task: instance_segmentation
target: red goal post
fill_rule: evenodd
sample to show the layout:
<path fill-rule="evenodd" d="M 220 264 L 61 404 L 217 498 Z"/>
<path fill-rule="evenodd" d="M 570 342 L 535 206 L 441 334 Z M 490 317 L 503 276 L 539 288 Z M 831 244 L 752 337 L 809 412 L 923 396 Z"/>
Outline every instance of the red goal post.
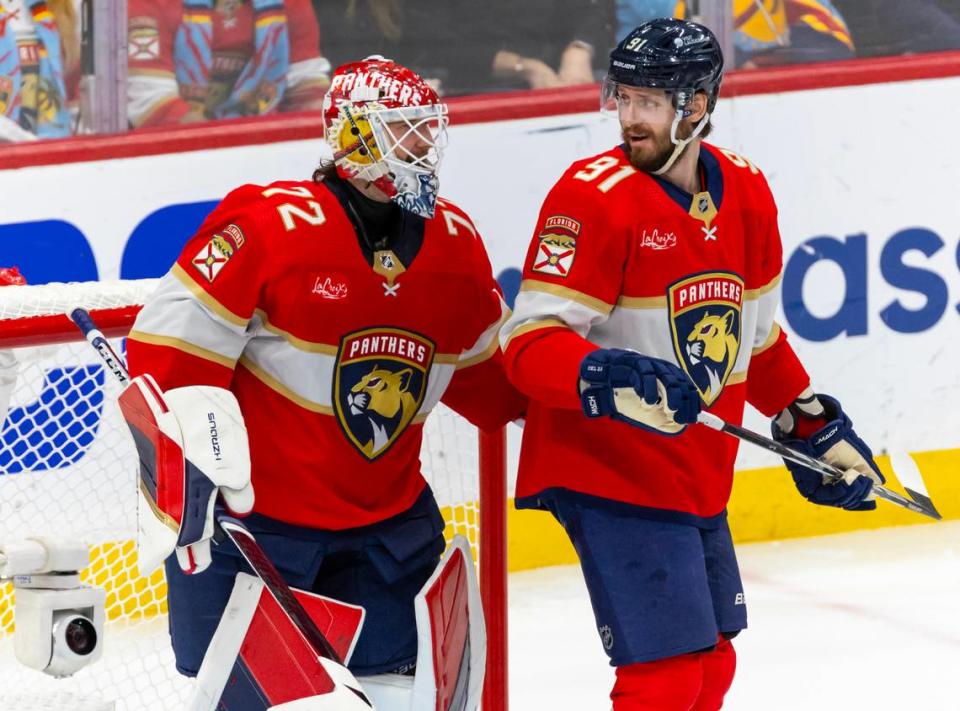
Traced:
<path fill-rule="evenodd" d="M 176 674 L 163 620 L 167 609 L 162 569 L 147 578 L 138 577 L 135 566 L 136 453 L 114 403 L 119 389 L 65 313 L 76 306 L 87 309 L 102 332 L 113 340 L 125 336 L 157 280 L 133 280 L 3 287 L 0 291 L 0 350 L 15 349 L 20 369 L 5 420 L 0 412 L 0 542 L 37 534 L 83 540 L 91 546 L 91 562 L 83 580 L 107 589 L 107 646 L 116 638 L 120 658 L 105 652 L 104 659 L 72 679 L 56 680 L 18 666 L 12 656 L 12 587 L 0 584 L 0 701 L 20 703 L 19 707 L 54 698 L 74 708 L 100 708 L 96 703 L 115 701 L 117 711 L 180 707 L 189 698 L 189 682 Z M 426 422 L 421 460 L 448 524 L 447 535 L 466 534 L 479 560 L 481 590 L 487 626 L 488 659 L 482 711 L 503 711 L 507 708 L 506 527 L 506 451 L 504 430 L 483 433 L 442 405 Z"/>

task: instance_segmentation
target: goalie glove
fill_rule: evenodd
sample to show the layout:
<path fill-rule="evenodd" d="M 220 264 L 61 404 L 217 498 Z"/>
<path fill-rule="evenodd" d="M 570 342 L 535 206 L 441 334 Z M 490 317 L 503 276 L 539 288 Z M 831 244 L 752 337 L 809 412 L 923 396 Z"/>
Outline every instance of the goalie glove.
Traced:
<path fill-rule="evenodd" d="M 690 379 L 679 367 L 669 362 L 623 349 L 600 349 L 587 354 L 580 365 L 580 392 L 583 411 L 589 417 L 607 416 L 660 434 L 673 435 L 681 433 L 687 425 L 696 422 L 701 406 L 700 396 Z"/>
<path fill-rule="evenodd" d="M 871 510 L 876 508 L 875 496 L 872 491 L 873 483 L 884 483 L 885 479 L 878 469 L 869 446 L 854 432 L 850 418 L 844 413 L 838 401 L 826 395 L 816 395 L 808 388 L 796 401 L 778 415 L 771 425 L 774 439 L 800 452 L 823 460 L 846 473 L 842 480 L 832 481 L 820 473 L 788 460 L 784 460 L 801 495 L 813 503 L 853 510 Z"/>
<path fill-rule="evenodd" d="M 151 376 L 143 375 L 134 379 L 120 396 L 120 406 L 137 446 L 140 462 L 138 517 L 138 565 L 141 575 L 148 574 L 175 550 L 180 568 L 189 574 L 201 572 L 210 565 L 210 541 L 214 532 L 214 508 L 218 494 L 230 513 L 242 516 L 252 511 L 254 501 L 247 434 L 237 400 L 232 392 L 223 388 L 199 385 L 178 388 L 162 393 Z"/>

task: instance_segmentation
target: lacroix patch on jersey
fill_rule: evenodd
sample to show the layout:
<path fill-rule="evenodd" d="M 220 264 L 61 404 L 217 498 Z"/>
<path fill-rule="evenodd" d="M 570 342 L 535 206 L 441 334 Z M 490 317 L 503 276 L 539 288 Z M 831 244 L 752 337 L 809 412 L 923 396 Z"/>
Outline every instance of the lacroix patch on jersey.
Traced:
<path fill-rule="evenodd" d="M 336 361 L 333 394 L 335 414 L 344 434 L 363 456 L 372 461 L 387 451 L 407 427 L 419 409 L 425 393 L 428 375 L 434 357 L 435 345 L 424 336 L 401 329 L 380 327 L 362 330 L 342 337 Z"/>
<path fill-rule="evenodd" d="M 741 339 L 741 315 L 743 299 L 743 280 L 736 274 L 725 272 L 714 272 L 694 275 L 675 282 L 668 287 L 668 302 L 670 325 L 676 354 L 679 362 L 698 390 L 704 403 L 709 406 L 718 398 L 731 373 L 738 355 Z"/>

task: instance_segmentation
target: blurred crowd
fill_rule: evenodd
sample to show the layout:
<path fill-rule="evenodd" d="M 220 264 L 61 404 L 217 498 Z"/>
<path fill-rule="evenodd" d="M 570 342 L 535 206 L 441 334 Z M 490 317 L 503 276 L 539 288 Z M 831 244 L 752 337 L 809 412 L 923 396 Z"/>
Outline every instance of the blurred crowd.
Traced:
<path fill-rule="evenodd" d="M 696 0 L 528 0 L 524 2 L 451 0 L 128 0 L 128 120 L 133 128 L 319 108 L 333 67 L 372 54 L 382 54 L 414 69 L 446 96 L 567 86 L 594 82 L 605 72 L 608 50 L 635 26 L 655 16 L 691 17 Z M 960 0 L 722 0 L 731 2 L 734 33 L 732 65 L 741 69 L 789 64 L 960 49 Z M 79 0 L 0 0 L 0 142 L 66 136 L 76 131 L 80 57 Z"/>

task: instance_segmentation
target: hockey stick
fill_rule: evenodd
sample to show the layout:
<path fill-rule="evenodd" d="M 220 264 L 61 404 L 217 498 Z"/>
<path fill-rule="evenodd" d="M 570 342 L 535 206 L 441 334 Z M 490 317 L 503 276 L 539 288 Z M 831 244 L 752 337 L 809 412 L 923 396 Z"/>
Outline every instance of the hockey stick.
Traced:
<path fill-rule="evenodd" d="M 698 415 L 698 423 L 755 445 L 777 454 L 784 458 L 814 470 L 834 481 L 842 480 L 844 474 L 841 470 L 825 462 L 809 456 L 745 428 L 733 425 L 710 413 L 702 412 Z M 925 491 L 917 491 L 923 487 L 921 478 L 919 486 L 914 483 L 913 490 L 905 484 L 905 489 L 912 498 L 908 498 L 890 490 L 878 483 L 874 483 L 872 489 L 876 496 L 914 512 L 938 520 L 942 518 Z"/>
<path fill-rule="evenodd" d="M 373 709 L 372 704 L 360 690 L 360 686 L 345 667 L 339 655 L 303 607 L 279 572 L 256 542 L 252 533 L 237 519 L 217 509 L 214 515 L 218 530 L 230 539 L 281 608 L 316 654 L 335 663 L 343 668 L 351 682 L 348 688 Z M 68 313 L 69 317 L 97 352 L 120 383 L 126 386 L 130 381 L 130 376 L 122 360 L 99 330 L 87 311 L 77 307 Z"/>

